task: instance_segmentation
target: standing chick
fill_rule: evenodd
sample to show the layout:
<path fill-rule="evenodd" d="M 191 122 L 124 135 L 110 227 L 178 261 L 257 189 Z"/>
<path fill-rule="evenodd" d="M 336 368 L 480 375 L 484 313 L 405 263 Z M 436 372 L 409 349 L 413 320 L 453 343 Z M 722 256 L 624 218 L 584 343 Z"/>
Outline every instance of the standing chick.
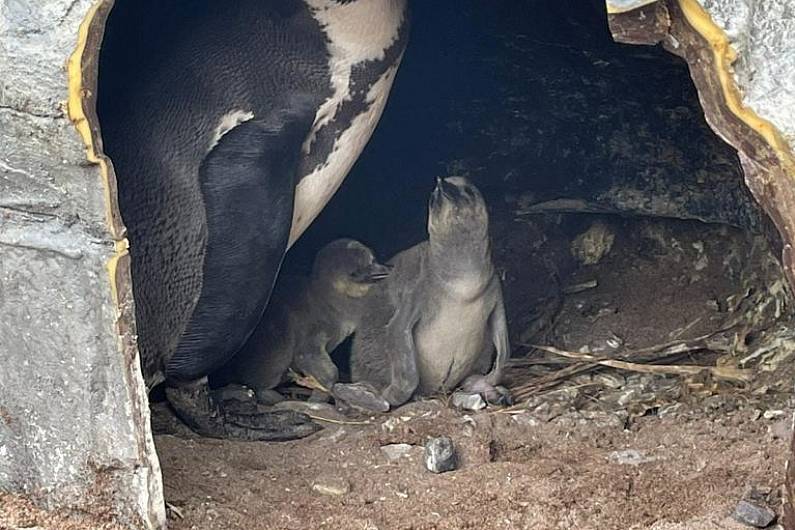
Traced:
<path fill-rule="evenodd" d="M 482 393 L 490 402 L 509 398 L 506 390 L 498 386 L 510 351 L 507 324 L 500 281 L 492 263 L 487 207 L 479 190 L 464 177 L 438 179 L 429 203 L 428 226 L 429 240 L 400 253 L 390 261 L 394 271 L 366 297 L 365 317 L 361 322 L 353 339 L 351 360 L 353 380 L 370 383 L 391 406 L 399 406 L 414 395 L 452 390 L 461 384 L 464 391 Z"/>

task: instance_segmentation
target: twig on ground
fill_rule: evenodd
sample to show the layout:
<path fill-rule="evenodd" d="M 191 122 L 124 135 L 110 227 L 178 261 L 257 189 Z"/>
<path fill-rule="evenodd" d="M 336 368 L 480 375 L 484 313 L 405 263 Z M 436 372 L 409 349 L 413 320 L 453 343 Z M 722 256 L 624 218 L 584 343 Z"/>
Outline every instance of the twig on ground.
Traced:
<path fill-rule="evenodd" d="M 733 319 L 718 329 L 687 340 L 673 340 L 646 348 L 624 352 L 620 357 L 606 358 L 575 352 L 570 352 L 550 346 L 523 344 L 529 348 L 549 352 L 574 362 L 568 366 L 544 376 L 534 378 L 526 383 L 512 387 L 516 399 L 523 400 L 534 394 L 556 387 L 572 376 L 606 367 L 649 373 L 685 375 L 693 375 L 707 369 L 717 378 L 740 382 L 750 381 L 750 371 L 727 367 L 711 367 L 688 365 L 678 365 L 646 364 L 655 363 L 672 362 L 685 354 L 700 350 L 713 350 L 715 345 L 707 345 L 708 340 L 739 325 L 739 319 Z M 516 359 L 511 361 L 514 367 L 537 363 L 533 361 Z M 549 360 L 536 362 L 543 364 Z"/>
<path fill-rule="evenodd" d="M 330 418 L 326 418 L 309 414 L 305 414 L 310 418 L 314 420 L 321 421 L 334 424 L 343 425 L 369 425 L 372 423 L 369 421 L 360 421 L 338 420 Z"/>
<path fill-rule="evenodd" d="M 549 346 L 536 345 L 534 348 L 582 362 L 586 362 L 619 369 L 645 373 L 676 375 L 695 375 L 708 370 L 715 378 L 738 382 L 748 382 L 751 378 L 751 371 L 728 366 L 669 365 L 649 364 L 630 362 L 621 360 L 597 357 L 589 354 L 568 351 Z"/>

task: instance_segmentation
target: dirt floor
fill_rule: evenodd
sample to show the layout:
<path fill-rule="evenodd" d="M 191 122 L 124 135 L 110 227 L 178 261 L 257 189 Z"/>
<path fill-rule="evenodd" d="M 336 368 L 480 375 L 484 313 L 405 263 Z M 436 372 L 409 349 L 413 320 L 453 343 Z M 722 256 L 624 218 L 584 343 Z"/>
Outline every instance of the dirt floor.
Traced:
<path fill-rule="evenodd" d="M 515 355 L 507 380 L 519 400 L 511 409 L 453 410 L 444 397 L 413 402 L 385 416 L 349 416 L 326 404 L 287 403 L 312 414 L 325 429 L 306 439 L 279 443 L 245 443 L 198 438 L 177 422 L 162 402 L 153 408 L 153 422 L 164 478 L 170 525 L 173 530 L 346 529 L 682 529 L 747 529 L 732 516 L 740 499 L 778 512 L 793 409 L 793 347 L 790 295 L 764 241 L 736 230 L 693 222 L 573 215 L 542 226 L 526 219 L 495 219 L 495 260 L 502 275 Z M 42 512 L 20 498 L 0 495 L 0 528 L 117 530 L 107 517 Z M 450 436 L 458 452 L 458 469 L 437 475 L 424 469 L 424 443 L 436 436 Z M 617 369 L 597 364 L 608 359 L 632 362 L 631 369 Z M 556 346 L 563 356 L 533 346 Z"/>
<path fill-rule="evenodd" d="M 596 425 L 592 422 L 543 422 L 531 414 L 481 413 L 466 416 L 433 402 L 411 405 L 391 417 L 374 419 L 367 426 L 333 425 L 307 440 L 278 444 L 233 443 L 204 439 L 187 440 L 165 435 L 157 439 L 166 481 L 166 499 L 180 511 L 171 524 L 175 530 L 231 530 L 328 528 L 349 529 L 461 529 L 465 528 L 590 529 L 720 529 L 747 528 L 733 521 L 730 514 L 747 489 L 756 488 L 768 493 L 775 507 L 783 477 L 788 421 L 756 419 L 742 411 L 711 419 L 705 415 L 682 418 L 642 418 L 627 429 L 620 425 Z M 460 470 L 437 475 L 424 470 L 421 445 L 429 436 L 450 435 L 460 454 Z M 397 443 L 413 444 L 407 455 L 392 462 L 380 448 Z M 627 463 L 620 460 L 621 451 L 637 451 Z M 315 485 L 326 486 L 335 493 L 315 491 Z"/>
<path fill-rule="evenodd" d="M 778 325 L 788 319 L 788 298 L 779 270 L 764 241 L 725 227 L 694 222 L 574 215 L 537 223 L 531 219 L 494 219 L 495 260 L 503 278 L 516 359 L 508 381 L 520 399 L 513 408 L 467 412 L 452 410 L 443 398 L 413 403 L 385 416 L 348 418 L 327 407 L 309 413 L 342 423 L 321 422 L 326 429 L 305 440 L 276 444 L 234 443 L 163 435 L 157 438 L 174 528 L 188 530 L 325 528 L 400 529 L 524 528 L 529 529 L 720 529 L 747 528 L 731 517 L 739 500 L 752 497 L 756 504 L 778 510 L 793 405 L 788 357 L 794 349 Z M 574 352 L 668 366 L 673 373 L 659 374 L 594 367 L 529 347 L 540 342 Z M 435 436 L 450 436 L 460 456 L 458 470 L 435 476 L 423 467 L 423 444 Z M 748 377 L 742 383 L 705 373 L 679 375 L 675 370 L 687 365 L 733 368 Z M 406 450 L 406 456 L 390 460 L 389 451 Z"/>
<path fill-rule="evenodd" d="M 577 529 L 747 529 L 730 518 L 734 506 L 751 487 L 764 492 L 775 509 L 783 474 L 789 420 L 756 418 L 745 410 L 712 417 L 707 413 L 675 418 L 643 417 L 628 427 L 562 418 L 548 422 L 529 413 L 482 412 L 469 415 L 456 412 L 435 401 L 408 405 L 393 415 L 369 420 L 370 425 L 332 425 L 308 439 L 284 443 L 239 443 L 197 438 L 187 439 L 166 435 L 157 437 L 170 511 L 170 528 L 175 530 L 342 529 L 455 529 L 471 528 Z M 115 530 L 119 527 L 82 518 L 45 516 L 19 502 L 0 498 L 7 511 L 0 519 L 0 528 L 94 529 Z M 459 451 L 460 469 L 437 476 L 423 469 L 421 444 L 430 436 L 450 435 Z M 411 444 L 406 456 L 391 461 L 381 448 L 394 443 Z M 331 491 L 316 492 L 316 485 Z"/>

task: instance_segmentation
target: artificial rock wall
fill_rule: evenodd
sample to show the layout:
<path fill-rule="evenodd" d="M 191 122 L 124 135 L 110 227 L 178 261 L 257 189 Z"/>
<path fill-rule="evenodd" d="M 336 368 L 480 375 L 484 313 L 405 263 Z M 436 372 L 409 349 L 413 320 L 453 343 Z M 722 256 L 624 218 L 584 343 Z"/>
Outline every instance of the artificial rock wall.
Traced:
<path fill-rule="evenodd" d="M 91 0 L 5 0 L 0 3 L 0 490 L 24 494 L 49 508 L 73 508 L 107 514 L 129 528 L 161 528 L 165 523 L 160 472 L 149 428 L 146 395 L 134 342 L 130 284 L 123 229 L 116 213 L 112 177 L 96 155 L 96 130 L 90 126 L 96 51 L 102 18 L 109 5 L 95 6 Z M 85 19 L 97 14 L 92 33 Z"/>

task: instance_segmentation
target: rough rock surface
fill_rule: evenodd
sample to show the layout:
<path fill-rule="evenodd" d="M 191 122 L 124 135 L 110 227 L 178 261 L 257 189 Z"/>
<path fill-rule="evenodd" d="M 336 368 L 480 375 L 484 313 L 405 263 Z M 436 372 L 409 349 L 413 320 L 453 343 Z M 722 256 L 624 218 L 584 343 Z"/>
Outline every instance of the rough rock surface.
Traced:
<path fill-rule="evenodd" d="M 133 528 L 159 528 L 164 522 L 160 473 L 151 438 L 144 388 L 134 347 L 130 349 L 129 292 L 118 285 L 128 285 L 126 260 L 115 253 L 114 238 L 107 224 L 105 193 L 98 166 L 87 163 L 85 146 L 66 113 L 68 90 L 66 63 L 78 42 L 78 26 L 91 7 L 91 1 L 45 0 L 38 2 L 4 2 L 0 14 L 0 489 L 24 494 L 47 507 L 73 507 L 89 512 L 102 512 Z"/>
<path fill-rule="evenodd" d="M 780 130 L 791 145 L 795 142 L 795 56 L 795 3 L 791 0 L 699 0 L 717 25 L 723 29 L 737 54 L 737 59 L 734 65 L 734 79 L 744 95 L 743 102 L 762 117 L 770 121 Z"/>
<path fill-rule="evenodd" d="M 782 240 L 781 259 L 790 284 L 795 284 L 795 199 L 791 179 L 795 177 L 795 157 L 792 150 L 795 137 L 795 61 L 795 2 L 788 0 L 670 0 L 656 4 L 654 12 L 667 11 L 671 15 L 655 20 L 669 26 L 669 36 L 663 40 L 665 48 L 687 60 L 708 121 L 717 134 L 738 150 L 746 183 L 773 221 Z M 645 23 L 639 23 L 644 8 L 637 8 L 638 20 L 631 14 L 612 15 L 611 26 L 615 37 L 629 36 L 626 42 L 636 41 Z M 795 525 L 795 504 L 792 493 L 795 486 L 795 467 L 789 465 L 784 506 L 785 527 Z M 660 41 L 656 38 L 646 44 Z"/>

